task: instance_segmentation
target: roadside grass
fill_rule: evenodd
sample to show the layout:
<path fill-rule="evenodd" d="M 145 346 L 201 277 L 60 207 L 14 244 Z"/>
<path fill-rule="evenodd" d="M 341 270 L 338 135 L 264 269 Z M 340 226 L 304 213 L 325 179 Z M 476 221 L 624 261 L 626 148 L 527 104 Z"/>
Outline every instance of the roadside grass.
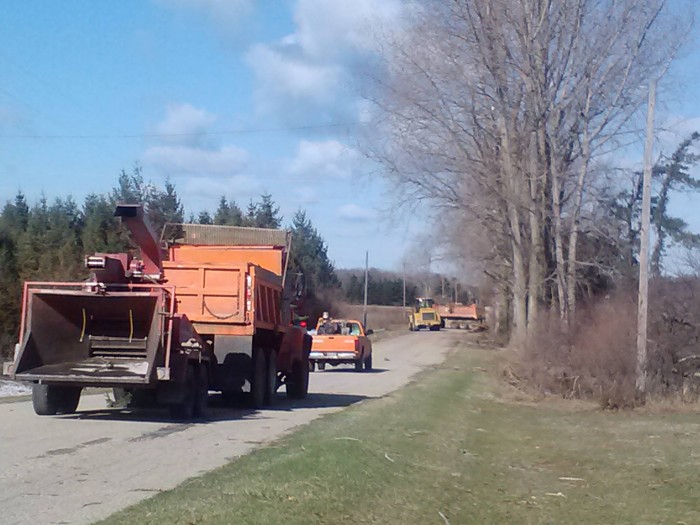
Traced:
<path fill-rule="evenodd" d="M 103 523 L 252 524 L 342 524 L 346 523 L 441 524 L 493 523 L 498 524 L 615 524 L 700 523 L 700 415 L 684 413 L 612 412 L 562 401 L 533 404 L 515 402 L 492 371 L 498 370 L 501 353 L 465 344 L 454 352 L 444 365 L 421 375 L 416 382 L 386 398 L 364 402 L 319 420 L 270 445 L 203 476 L 195 478 L 110 517 Z M 173 451 L 173 461 L 187 461 L 187 451 Z"/>

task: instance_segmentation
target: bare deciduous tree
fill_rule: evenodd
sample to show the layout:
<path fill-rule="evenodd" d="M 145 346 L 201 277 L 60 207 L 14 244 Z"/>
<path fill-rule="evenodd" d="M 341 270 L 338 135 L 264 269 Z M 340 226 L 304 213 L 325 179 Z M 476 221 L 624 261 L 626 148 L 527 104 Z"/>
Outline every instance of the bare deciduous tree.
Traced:
<path fill-rule="evenodd" d="M 489 253 L 475 254 L 498 262 L 495 278 L 503 280 L 512 298 L 513 340 L 522 343 L 534 327 L 540 306 L 556 307 L 565 322 L 575 312 L 579 277 L 587 263 L 578 257 L 585 211 L 593 194 L 589 190 L 590 174 L 597 158 L 615 148 L 632 126 L 632 119 L 645 99 L 648 78 L 661 75 L 675 56 L 687 29 L 662 0 L 433 0 L 413 5 L 408 29 L 384 38 L 385 77 L 379 79 L 370 97 L 377 105 L 379 118 L 369 152 L 384 165 L 402 199 L 428 201 L 463 226 L 455 231 L 472 230 L 493 240 Z"/>

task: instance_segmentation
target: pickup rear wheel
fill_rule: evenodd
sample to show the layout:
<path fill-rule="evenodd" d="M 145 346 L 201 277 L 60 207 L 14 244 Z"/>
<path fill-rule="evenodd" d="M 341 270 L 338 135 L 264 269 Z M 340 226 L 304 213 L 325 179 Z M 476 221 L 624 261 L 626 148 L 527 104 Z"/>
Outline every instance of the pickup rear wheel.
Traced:
<path fill-rule="evenodd" d="M 363 365 L 364 359 L 361 357 L 354 361 L 355 371 L 357 372 L 361 372 L 363 369 Z"/>
<path fill-rule="evenodd" d="M 372 353 L 371 353 L 365 358 L 364 363 L 364 368 L 366 371 L 371 370 L 372 370 Z"/>

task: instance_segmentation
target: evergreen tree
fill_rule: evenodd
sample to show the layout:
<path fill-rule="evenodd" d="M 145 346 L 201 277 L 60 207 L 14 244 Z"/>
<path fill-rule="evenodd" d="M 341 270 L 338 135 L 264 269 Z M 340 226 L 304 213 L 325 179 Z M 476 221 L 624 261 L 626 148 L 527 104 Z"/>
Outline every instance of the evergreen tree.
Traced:
<path fill-rule="evenodd" d="M 196 223 L 204 225 L 211 225 L 213 224 L 213 220 L 211 216 L 208 211 L 201 211 L 198 216 L 196 220 Z M 189 222 L 195 222 L 194 218 Z"/>
<path fill-rule="evenodd" d="M 336 274 L 332 263 L 327 255 L 327 246 L 320 235 L 306 215 L 305 211 L 300 210 L 293 216 L 292 229 L 292 261 L 290 261 L 289 269 L 291 273 L 303 273 L 307 284 L 307 290 L 312 294 L 324 289 L 332 289 L 340 287 L 340 282 Z"/>
<path fill-rule="evenodd" d="M 112 190 L 111 199 L 113 204 L 146 204 L 150 195 L 151 190 L 151 186 L 146 184 L 142 175 L 142 168 L 138 165 L 133 168 L 132 174 L 128 174 L 125 170 L 122 170 L 119 177 L 117 186 Z"/>
<path fill-rule="evenodd" d="M 218 207 L 214 215 L 213 224 L 218 225 L 241 226 L 243 223 L 243 215 L 241 210 L 235 202 L 228 202 L 225 196 L 221 196 Z"/>
<path fill-rule="evenodd" d="M 114 216 L 114 204 L 104 195 L 91 194 L 86 197 L 83 207 L 83 228 L 81 240 L 85 255 L 96 253 L 116 253 L 125 251 L 128 247 L 127 240 L 121 229 L 118 221 Z"/>
<path fill-rule="evenodd" d="M 165 190 L 153 189 L 150 194 L 146 205 L 146 210 L 149 222 L 155 234 L 160 235 L 166 223 L 173 223 L 180 224 L 184 222 L 184 209 L 178 196 L 174 185 L 168 177 L 165 182 Z"/>

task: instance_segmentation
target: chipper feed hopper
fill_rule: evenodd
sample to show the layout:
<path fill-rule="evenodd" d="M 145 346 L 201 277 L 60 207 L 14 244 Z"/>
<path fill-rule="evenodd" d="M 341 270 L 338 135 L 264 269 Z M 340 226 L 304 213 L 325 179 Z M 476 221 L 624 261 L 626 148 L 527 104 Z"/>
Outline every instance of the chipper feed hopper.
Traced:
<path fill-rule="evenodd" d="M 206 413 L 209 389 L 222 391 L 227 398 L 247 396 L 253 405 L 260 406 L 271 402 L 278 387 L 286 383 L 288 396 L 304 397 L 308 389 L 308 357 L 311 341 L 302 328 L 291 326 L 286 310 L 294 300 L 285 298 L 283 283 L 290 235 L 286 231 L 176 224 L 166 252 L 147 225 L 140 205 L 119 205 L 115 213 L 128 228 L 141 253 L 139 260 L 128 254 L 96 254 L 86 258 L 86 265 L 93 273 L 87 281 L 74 283 L 30 282 L 24 284 L 21 335 L 9 373 L 16 379 L 33 383 L 33 405 L 37 414 L 75 413 L 84 386 L 113 387 L 135 405 L 145 402 L 167 405 L 174 416 L 188 418 Z"/>

